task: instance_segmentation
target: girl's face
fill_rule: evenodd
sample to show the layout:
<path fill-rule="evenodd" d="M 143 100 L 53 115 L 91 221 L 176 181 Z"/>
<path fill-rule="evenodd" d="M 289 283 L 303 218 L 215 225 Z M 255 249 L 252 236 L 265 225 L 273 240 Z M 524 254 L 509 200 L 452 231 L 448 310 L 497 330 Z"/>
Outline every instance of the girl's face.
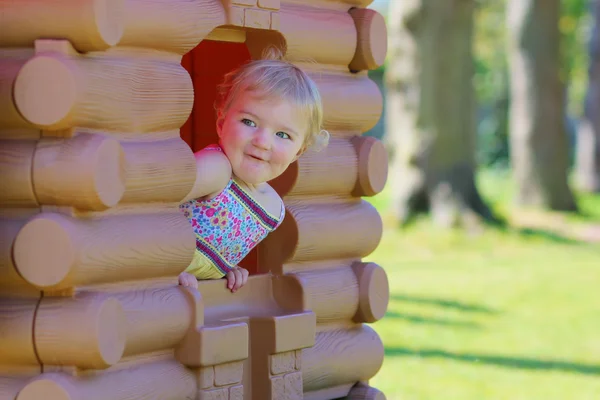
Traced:
<path fill-rule="evenodd" d="M 308 126 L 306 119 L 290 102 L 279 98 L 258 98 L 255 93 L 247 91 L 238 95 L 231 105 L 225 116 L 220 118 L 217 122 L 217 130 L 220 140 L 220 145 L 230 161 L 234 175 L 250 185 L 254 185 L 266 182 L 273 179 L 282 174 L 293 161 L 300 155 L 305 139 Z"/>

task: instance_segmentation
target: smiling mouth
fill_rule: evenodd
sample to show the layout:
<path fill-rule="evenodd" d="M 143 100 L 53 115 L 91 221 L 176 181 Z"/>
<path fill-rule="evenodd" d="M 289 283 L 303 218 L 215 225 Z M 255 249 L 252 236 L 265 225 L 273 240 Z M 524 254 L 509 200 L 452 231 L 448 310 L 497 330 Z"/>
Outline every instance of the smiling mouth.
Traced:
<path fill-rule="evenodd" d="M 254 156 L 252 155 L 248 155 L 249 157 L 258 161 L 265 161 L 265 160 L 259 157 Z"/>

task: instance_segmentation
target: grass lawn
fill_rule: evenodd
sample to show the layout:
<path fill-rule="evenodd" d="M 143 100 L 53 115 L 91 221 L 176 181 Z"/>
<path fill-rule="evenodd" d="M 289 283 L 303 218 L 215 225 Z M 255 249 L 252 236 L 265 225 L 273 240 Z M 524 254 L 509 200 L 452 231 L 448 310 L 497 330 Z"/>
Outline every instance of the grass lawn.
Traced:
<path fill-rule="evenodd" d="M 527 225 L 502 230 L 489 228 L 476 234 L 436 231 L 425 218 L 404 230 L 396 229 L 386 216 L 389 196 L 386 191 L 371 200 L 384 216 L 385 231 L 380 246 L 368 259 L 386 268 L 390 285 L 390 301 L 387 317 L 372 326 L 379 332 L 385 346 L 386 356 L 382 369 L 370 383 L 385 393 L 388 399 L 533 400 L 600 400 L 600 236 L 596 244 L 582 233 L 600 227 L 600 196 L 580 196 L 580 203 L 585 217 L 538 213 Z M 510 218 L 513 213 L 508 205 L 511 191 L 509 179 L 497 173 L 483 173 L 479 179 L 480 188 L 490 204 Z"/>

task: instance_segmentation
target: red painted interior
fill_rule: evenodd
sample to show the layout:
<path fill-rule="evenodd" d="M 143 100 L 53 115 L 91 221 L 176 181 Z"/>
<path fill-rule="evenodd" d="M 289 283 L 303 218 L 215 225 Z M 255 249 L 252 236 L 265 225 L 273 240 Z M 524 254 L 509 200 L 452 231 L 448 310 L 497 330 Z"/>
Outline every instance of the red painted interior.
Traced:
<path fill-rule="evenodd" d="M 194 152 L 200 150 L 210 144 L 217 143 L 218 139 L 216 132 L 216 115 L 214 105 L 216 98 L 216 88 L 226 73 L 251 60 L 251 56 L 245 44 L 205 40 L 182 58 L 182 65 L 191 75 L 194 88 L 194 105 L 189 118 L 181 128 L 181 136 L 188 144 Z M 239 264 L 253 274 L 257 272 L 257 264 L 258 256 L 256 248 Z"/>

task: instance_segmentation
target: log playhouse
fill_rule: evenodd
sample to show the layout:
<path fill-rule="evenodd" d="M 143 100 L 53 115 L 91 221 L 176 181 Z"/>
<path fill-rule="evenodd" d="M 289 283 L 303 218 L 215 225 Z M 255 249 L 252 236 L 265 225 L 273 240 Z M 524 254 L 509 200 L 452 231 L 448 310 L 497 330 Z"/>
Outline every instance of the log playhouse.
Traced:
<path fill-rule="evenodd" d="M 0 254 L 0 399 L 28 400 L 237 399 L 385 399 L 384 395 L 367 383 L 380 369 L 385 351 L 380 338 L 367 324 L 384 317 L 389 295 L 387 277 L 381 266 L 360 261 L 377 247 L 382 233 L 382 221 L 376 210 L 361 198 L 381 192 L 387 177 L 387 155 L 380 141 L 360 135 L 375 125 L 382 112 L 382 94 L 366 72 L 383 64 L 387 47 L 385 22 L 380 14 L 367 8 L 368 0 L 5 0 L 0 3 L 0 155 L 2 212 Z M 285 200 L 287 215 L 282 225 L 242 262 L 252 273 L 247 286 L 232 295 L 221 281 L 201 281 L 199 292 L 177 286 L 177 276 L 191 261 L 195 246 L 193 230 L 177 206 L 196 183 L 194 151 L 216 141 L 214 107 L 215 87 L 227 71 L 257 56 L 269 45 L 280 46 L 291 61 L 302 65 L 316 81 L 323 97 L 326 128 L 333 136 L 325 151 L 306 153 L 272 184 Z"/>

